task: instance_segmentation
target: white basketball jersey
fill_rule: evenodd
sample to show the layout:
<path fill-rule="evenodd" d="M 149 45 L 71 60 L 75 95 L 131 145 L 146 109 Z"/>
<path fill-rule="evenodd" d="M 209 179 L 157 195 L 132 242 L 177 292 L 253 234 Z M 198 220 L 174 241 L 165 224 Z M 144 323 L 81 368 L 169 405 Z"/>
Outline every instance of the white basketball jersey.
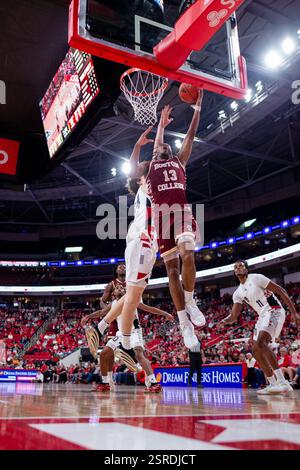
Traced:
<path fill-rule="evenodd" d="M 128 244 L 132 239 L 146 239 L 149 241 L 156 240 L 156 236 L 153 219 L 153 213 L 150 199 L 143 189 L 144 188 L 140 187 L 136 195 L 134 203 L 134 219 L 129 228 L 126 240 Z"/>
<path fill-rule="evenodd" d="M 233 296 L 233 302 L 241 304 L 244 302 L 251 306 L 256 312 L 259 316 L 267 310 L 265 309 L 274 308 L 283 308 L 280 302 L 276 296 L 271 292 L 266 289 L 266 288 L 270 281 L 270 279 L 263 275 L 259 274 L 249 274 L 245 283 L 240 285 L 234 293 Z"/>

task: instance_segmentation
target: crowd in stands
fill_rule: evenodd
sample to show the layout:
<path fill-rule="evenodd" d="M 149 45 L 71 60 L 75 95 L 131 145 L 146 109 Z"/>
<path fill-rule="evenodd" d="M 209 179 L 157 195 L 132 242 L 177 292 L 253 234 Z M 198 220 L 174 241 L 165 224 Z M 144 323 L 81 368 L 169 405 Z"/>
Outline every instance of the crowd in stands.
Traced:
<path fill-rule="evenodd" d="M 43 322 L 48 314 L 37 311 L 28 311 L 15 313 L 0 311 L 0 339 L 5 339 L 7 350 L 7 363 L 13 367 L 30 367 L 39 366 L 44 382 L 65 383 L 89 383 L 100 381 L 99 367 L 94 364 L 69 366 L 66 370 L 61 363 L 62 358 L 82 346 L 86 346 L 84 331 L 80 325 L 80 320 L 84 314 L 83 310 L 61 310 L 51 322 L 46 331 L 24 357 L 24 363 L 18 362 L 18 347 L 22 347 Z M 257 363 L 252 356 L 252 335 L 257 316 L 249 307 L 245 307 L 236 324 L 227 327 L 220 321 L 229 314 L 232 303 L 231 296 L 226 295 L 221 298 L 208 300 L 199 298 L 198 303 L 206 317 L 207 323 L 204 329 L 196 331 L 205 353 L 205 363 L 217 363 L 246 362 L 248 367 L 248 385 L 258 388 L 265 380 Z M 165 322 L 157 315 L 141 314 L 140 319 L 146 345 L 147 354 L 153 364 L 163 366 L 167 365 L 178 366 L 189 363 L 188 350 L 184 347 L 177 320 L 171 302 L 167 299 L 161 299 L 151 302 L 157 307 L 174 314 L 174 322 Z M 288 379 L 292 382 L 299 380 L 300 354 L 300 334 L 288 314 L 280 339 L 272 345 L 279 359 L 279 363 Z M 116 383 L 133 383 L 135 379 L 141 384 L 144 379 L 143 374 L 135 378 L 119 364 L 114 369 Z M 296 305 L 300 306 L 300 284 L 286 286 Z"/>
<path fill-rule="evenodd" d="M 57 362 L 64 357 L 85 344 L 85 337 L 83 329 L 80 326 L 80 321 L 83 315 L 83 310 L 62 310 L 53 320 L 44 334 L 40 336 L 37 342 L 28 352 L 24 358 L 31 362 L 39 360 L 47 361 L 51 360 Z"/>
<path fill-rule="evenodd" d="M 0 340 L 5 340 L 7 361 L 12 362 L 17 358 L 20 352 L 34 334 L 48 317 L 48 311 L 31 310 L 11 311 L 8 309 L 0 309 Z"/>

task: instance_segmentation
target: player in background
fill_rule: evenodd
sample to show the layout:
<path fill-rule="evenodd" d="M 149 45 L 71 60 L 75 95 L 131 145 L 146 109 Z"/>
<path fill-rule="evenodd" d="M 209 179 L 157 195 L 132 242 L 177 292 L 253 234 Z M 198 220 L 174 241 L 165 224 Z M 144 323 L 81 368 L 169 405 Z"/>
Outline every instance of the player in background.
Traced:
<path fill-rule="evenodd" d="M 159 251 L 164 260 L 169 280 L 169 288 L 178 316 L 185 345 L 189 349 L 195 347 L 198 343 L 192 322 L 197 326 L 205 326 L 205 317 L 198 308 L 193 297 L 195 285 L 196 272 L 194 255 L 197 225 L 187 200 L 186 191 L 186 179 L 185 168 L 189 160 L 192 150 L 193 142 L 199 125 L 203 91 L 199 89 L 199 94 L 190 126 L 178 155 L 173 155 L 171 147 L 164 142 L 164 130 L 173 121 L 170 117 L 171 109 L 168 105 L 163 109 L 157 131 L 154 147 L 153 159 L 150 164 L 147 176 L 148 189 L 154 213 L 155 226 L 158 236 Z M 130 321 L 124 322 L 123 327 L 123 342 L 130 329 Z M 180 256 L 182 263 L 182 268 L 180 272 Z M 183 278 L 181 283 L 180 274 Z"/>
<path fill-rule="evenodd" d="M 110 377 L 114 360 L 114 354 L 116 350 L 119 356 L 131 370 L 136 371 L 136 360 L 146 373 L 146 386 L 145 393 L 157 393 L 161 391 L 161 386 L 157 382 L 150 362 L 144 353 L 144 344 L 142 332 L 137 312 L 136 310 L 131 335 L 131 349 L 124 353 L 121 349 L 121 333 L 119 330 L 115 337 L 109 340 L 100 354 L 100 367 L 102 380 L 102 384 L 98 385 L 95 390 L 101 392 L 110 392 Z M 111 323 L 117 319 L 118 325 L 120 321 L 120 315 L 122 311 L 125 299 L 124 295 L 119 301 L 115 302 L 110 306 L 105 307 L 102 311 L 97 311 L 82 318 L 81 323 L 81 327 L 86 327 L 87 322 L 94 319 L 105 316 L 99 324 L 100 330 L 104 333 Z M 173 320 L 172 315 L 159 309 L 140 303 L 137 307 L 144 312 L 156 315 L 161 315 L 170 321 Z M 96 357 L 97 352 L 99 345 L 100 336 L 98 336 L 98 342 L 92 344 L 92 354 Z"/>
<path fill-rule="evenodd" d="M 116 302 L 125 294 L 126 290 L 126 279 L 125 281 L 126 273 L 126 268 L 125 264 L 119 264 L 115 269 L 114 274 L 114 278 L 106 287 L 102 296 L 100 300 L 100 307 L 102 308 L 103 316 L 105 316 L 105 307 L 109 307 L 106 312 L 108 312 L 112 304 Z M 118 326 L 116 320 L 110 323 L 110 327 L 107 333 L 107 340 L 114 338 L 118 330 Z M 89 329 L 88 333 L 90 336 L 92 341 L 97 341 L 97 338 L 92 336 L 93 331 Z M 109 365 L 109 369 L 112 370 L 114 361 L 113 357 Z"/>
<path fill-rule="evenodd" d="M 233 295 L 233 305 L 231 314 L 222 321 L 226 324 L 230 324 L 235 322 L 240 314 L 244 303 L 252 307 L 258 315 L 258 320 L 255 326 L 254 333 L 253 355 L 260 365 L 266 377 L 269 384 L 266 388 L 258 391 L 258 393 L 263 395 L 284 393 L 293 390 L 285 378 L 274 353 L 269 346 L 275 339 L 279 337 L 285 321 L 286 313 L 277 296 L 279 296 L 287 307 L 295 323 L 300 326 L 300 318 L 291 299 L 285 289 L 275 283 L 265 276 L 260 274 L 249 274 L 249 268 L 246 261 L 240 260 L 234 264 L 234 272 L 240 283 Z"/>

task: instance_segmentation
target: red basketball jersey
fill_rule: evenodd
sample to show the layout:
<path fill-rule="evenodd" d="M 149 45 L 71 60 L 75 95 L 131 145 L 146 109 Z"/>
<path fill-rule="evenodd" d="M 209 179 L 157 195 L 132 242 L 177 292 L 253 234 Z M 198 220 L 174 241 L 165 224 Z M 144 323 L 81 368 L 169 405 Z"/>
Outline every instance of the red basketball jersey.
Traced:
<path fill-rule="evenodd" d="M 186 176 L 184 168 L 176 156 L 167 160 L 153 160 L 150 165 L 149 171 L 147 176 L 148 192 L 153 204 L 158 205 L 166 204 L 169 206 L 176 204 L 180 205 L 181 207 L 188 204 L 186 193 Z"/>
<path fill-rule="evenodd" d="M 114 289 L 118 287 L 120 287 L 124 289 L 125 292 L 126 288 L 126 281 L 121 281 L 117 278 L 113 280 L 112 281 L 112 282 Z M 118 299 L 115 295 L 113 291 L 111 295 L 112 300 L 118 300 Z"/>

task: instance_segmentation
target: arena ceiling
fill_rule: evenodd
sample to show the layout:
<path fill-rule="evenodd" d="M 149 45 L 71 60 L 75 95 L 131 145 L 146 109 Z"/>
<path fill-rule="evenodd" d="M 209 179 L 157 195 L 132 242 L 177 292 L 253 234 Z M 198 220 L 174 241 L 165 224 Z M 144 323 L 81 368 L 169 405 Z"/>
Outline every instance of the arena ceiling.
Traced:
<path fill-rule="evenodd" d="M 300 8 L 298 0 L 248 0 L 237 12 L 242 53 L 247 60 L 250 88 L 259 95 L 248 103 L 240 102 L 236 112 L 231 107 L 232 100 L 206 92 L 198 135 L 188 169 L 188 185 L 190 202 L 205 202 L 207 220 L 250 212 L 257 207 L 281 200 L 288 199 L 299 205 L 300 155 L 300 105 L 292 102 L 293 82 L 300 79 Z M 118 169 L 128 157 L 143 128 L 132 120 L 132 113 L 124 98 L 119 97 L 114 116 L 102 120 L 65 162 L 40 181 L 32 183 L 23 190 L 13 191 L 0 185 L 0 217 L 2 230 L 21 224 L 53 225 L 58 224 L 95 224 L 96 208 L 102 202 L 116 202 L 118 196 L 124 193 L 125 178 L 119 173 L 112 178 L 111 169 Z M 38 103 L 67 50 L 68 0 L 16 0 L 7 6 L 7 2 L 0 2 L 0 17 L 1 37 L 6 39 L 0 42 L 0 78 L 7 83 L 7 105 L 0 108 L 0 125 L 3 132 L 30 134 L 42 132 Z M 170 144 L 185 136 L 192 110 L 178 99 L 178 83 L 172 83 L 162 100 L 160 108 L 167 103 L 172 105 L 174 121 L 168 130 L 167 137 Z M 281 42 L 288 36 L 294 38 L 298 48 L 277 68 L 271 69 L 264 64 L 264 57 L 272 49 L 279 49 Z M 224 60 L 224 45 L 220 44 L 211 53 L 211 60 L 217 68 Z M 165 0 L 166 7 L 177 12 L 181 0 Z M 223 110 L 227 117 L 221 121 L 218 114 Z M 145 149 L 143 156 L 149 158 L 151 149 Z"/>

